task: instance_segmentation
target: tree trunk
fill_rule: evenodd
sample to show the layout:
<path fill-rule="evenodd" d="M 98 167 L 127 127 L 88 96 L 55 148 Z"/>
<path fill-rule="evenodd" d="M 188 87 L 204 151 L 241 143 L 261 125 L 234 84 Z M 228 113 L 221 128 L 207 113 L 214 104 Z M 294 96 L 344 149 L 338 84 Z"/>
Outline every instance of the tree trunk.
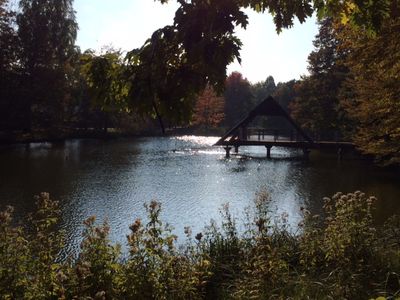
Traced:
<path fill-rule="evenodd" d="M 152 104 L 153 104 L 153 108 L 156 114 L 157 118 L 158 119 L 162 134 L 163 135 L 165 135 L 165 127 L 163 123 L 162 118 L 158 111 L 155 101 L 153 101 Z"/>

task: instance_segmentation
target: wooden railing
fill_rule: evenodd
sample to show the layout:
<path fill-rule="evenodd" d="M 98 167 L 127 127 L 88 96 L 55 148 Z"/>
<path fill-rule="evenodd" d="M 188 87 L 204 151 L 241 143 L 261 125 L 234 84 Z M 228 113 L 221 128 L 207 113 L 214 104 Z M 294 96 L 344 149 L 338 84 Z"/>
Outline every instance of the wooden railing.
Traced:
<path fill-rule="evenodd" d="M 256 128 L 247 128 L 246 133 L 247 140 L 270 141 L 283 141 L 281 140 L 290 141 L 302 141 L 304 140 L 299 132 L 295 130 L 270 129 Z"/>

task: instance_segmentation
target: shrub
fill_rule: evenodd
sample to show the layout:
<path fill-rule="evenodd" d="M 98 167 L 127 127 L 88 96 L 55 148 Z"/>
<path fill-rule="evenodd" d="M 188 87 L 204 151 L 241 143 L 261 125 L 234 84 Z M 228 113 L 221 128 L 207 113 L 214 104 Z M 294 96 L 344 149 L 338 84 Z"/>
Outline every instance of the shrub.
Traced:
<path fill-rule="evenodd" d="M 12 208 L 8 208 L 0 214 L 0 295 L 5 299 L 40 299 L 56 297 L 62 297 L 64 292 L 62 277 L 64 266 L 57 262 L 57 257 L 63 246 L 63 233 L 57 229 L 57 225 L 59 212 L 57 202 L 50 200 L 48 193 L 42 193 L 35 197 L 37 208 L 36 212 L 28 217 L 28 226 L 25 228 L 21 226 L 12 226 Z"/>
<path fill-rule="evenodd" d="M 227 205 L 221 210 L 222 220 L 220 226 L 213 222 L 193 238 L 190 228 L 185 228 L 186 242 L 178 244 L 171 227 L 160 220 L 161 204 L 154 201 L 146 206 L 148 220 L 144 222 L 138 219 L 131 225 L 128 240 L 129 252 L 124 257 L 121 253 L 121 247 L 110 242 L 108 222 L 97 225 L 93 216 L 84 221 L 85 228 L 78 258 L 59 259 L 63 245 L 63 232 L 57 229 L 59 212 L 57 202 L 51 201 L 47 192 L 37 196 L 37 211 L 28 218 L 27 226 L 16 225 L 12 218 L 13 209 L 9 207 L 0 214 L 0 299 L 234 299 L 342 299 L 395 298 L 400 296 L 400 217 L 394 216 L 382 226 L 375 226 L 372 215 L 375 199 L 360 192 L 345 194 L 338 193 L 330 198 L 325 198 L 324 217 L 312 215 L 303 208 L 304 219 L 297 234 L 290 231 L 284 217 L 280 226 L 273 222 L 268 194 L 263 191 L 257 195 L 254 205 L 246 210 L 246 221 L 240 230 Z"/>

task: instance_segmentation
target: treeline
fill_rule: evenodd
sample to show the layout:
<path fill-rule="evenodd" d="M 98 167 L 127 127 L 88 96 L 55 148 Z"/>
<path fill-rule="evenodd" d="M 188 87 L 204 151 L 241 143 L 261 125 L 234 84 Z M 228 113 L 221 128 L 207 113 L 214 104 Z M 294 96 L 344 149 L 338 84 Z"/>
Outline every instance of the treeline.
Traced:
<path fill-rule="evenodd" d="M 384 22 L 380 31 L 375 33 L 368 33 L 365 29 L 346 26 L 331 19 L 322 20 L 319 24 L 319 32 L 314 42 L 315 49 L 309 56 L 309 69 L 310 75 L 301 79 L 295 87 L 297 95 L 294 102 L 290 104 L 292 116 L 298 121 L 300 125 L 314 133 L 319 138 L 349 140 L 354 142 L 358 148 L 364 153 L 372 155 L 380 162 L 384 164 L 400 164 L 400 143 L 398 138 L 400 131 L 400 112 L 399 108 L 400 98 L 400 66 L 399 62 L 400 54 L 400 21 L 398 8 L 394 2 L 389 14 L 393 17 Z"/>
<path fill-rule="evenodd" d="M 395 215 L 382 226 L 375 225 L 372 216 L 375 197 L 368 197 L 360 192 L 345 194 L 338 193 L 331 198 L 324 198 L 324 219 L 303 209 L 304 219 L 297 234 L 292 232 L 284 216 L 278 223 L 269 209 L 271 200 L 265 192 L 260 192 L 253 206 L 246 210 L 243 227 L 239 231 L 238 220 L 231 215 L 228 207 L 222 209 L 221 225 L 213 222 L 202 231 L 193 235 L 189 227 L 185 228 L 186 240 L 178 242 L 170 227 L 160 220 L 161 205 L 154 201 L 146 206 L 148 216 L 147 220 L 137 220 L 131 225 L 126 244 L 128 253 L 122 254 L 120 245 L 114 244 L 109 239 L 110 228 L 107 223 L 99 225 L 92 216 L 84 222 L 85 228 L 79 253 L 68 258 L 60 259 L 65 239 L 58 226 L 59 209 L 56 202 L 50 200 L 48 194 L 42 193 L 37 199 L 38 210 L 30 216 L 26 223 L 29 227 L 14 225 L 11 207 L 0 214 L 0 299 L 378 299 L 397 299 L 400 291 L 400 218 Z"/>
<path fill-rule="evenodd" d="M 232 72 L 226 79 L 223 93 L 219 95 L 209 86 L 197 97 L 192 126 L 193 125 L 206 130 L 218 127 L 225 129 L 231 128 L 247 115 L 255 106 L 264 100 L 270 95 L 274 96 L 275 100 L 286 110 L 289 112 L 289 104 L 294 100 L 295 92 L 294 88 L 296 81 L 294 80 L 288 82 L 276 84 L 273 76 L 268 76 L 263 82 L 251 83 L 239 72 Z M 271 129 L 278 129 L 288 131 L 292 129 L 286 121 L 277 119 L 269 120 L 267 118 L 255 120 L 249 126 L 260 127 L 267 127 Z"/>

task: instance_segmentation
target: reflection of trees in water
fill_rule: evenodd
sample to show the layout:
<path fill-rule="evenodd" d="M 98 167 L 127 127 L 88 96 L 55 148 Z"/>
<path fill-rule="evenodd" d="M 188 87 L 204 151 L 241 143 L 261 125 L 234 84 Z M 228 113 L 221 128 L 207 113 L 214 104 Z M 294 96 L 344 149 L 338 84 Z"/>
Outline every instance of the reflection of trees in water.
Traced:
<path fill-rule="evenodd" d="M 337 192 L 349 193 L 359 190 L 369 195 L 375 195 L 378 199 L 376 206 L 376 217 L 378 222 L 382 221 L 392 214 L 400 212 L 398 201 L 400 197 L 400 191 L 397 187 L 399 182 L 398 177 L 395 172 L 381 169 L 373 166 L 367 162 L 359 160 L 355 160 L 337 161 L 334 156 L 330 157 L 322 157 L 321 154 L 315 153 L 311 160 L 301 162 L 301 166 L 294 168 L 290 168 L 290 177 L 295 178 L 295 187 L 300 198 L 303 198 L 307 206 L 310 211 L 317 214 L 322 212 L 323 197 L 331 197 Z"/>
<path fill-rule="evenodd" d="M 80 228 L 83 220 L 90 215 L 97 214 L 101 221 L 106 215 L 100 211 L 110 212 L 111 209 L 117 209 L 118 205 L 112 195 L 113 192 L 125 190 L 124 181 L 120 180 L 123 176 L 124 170 L 132 167 L 139 151 L 137 143 L 132 141 L 76 140 L 56 143 L 35 143 L 8 147 L 8 150 L 0 154 L 0 208 L 10 205 L 14 206 L 16 219 L 20 219 L 33 211 L 35 205 L 33 196 L 43 191 L 50 192 L 53 199 L 59 201 L 62 212 L 62 221 L 59 225 L 65 229 L 69 242 L 80 238 Z"/>

